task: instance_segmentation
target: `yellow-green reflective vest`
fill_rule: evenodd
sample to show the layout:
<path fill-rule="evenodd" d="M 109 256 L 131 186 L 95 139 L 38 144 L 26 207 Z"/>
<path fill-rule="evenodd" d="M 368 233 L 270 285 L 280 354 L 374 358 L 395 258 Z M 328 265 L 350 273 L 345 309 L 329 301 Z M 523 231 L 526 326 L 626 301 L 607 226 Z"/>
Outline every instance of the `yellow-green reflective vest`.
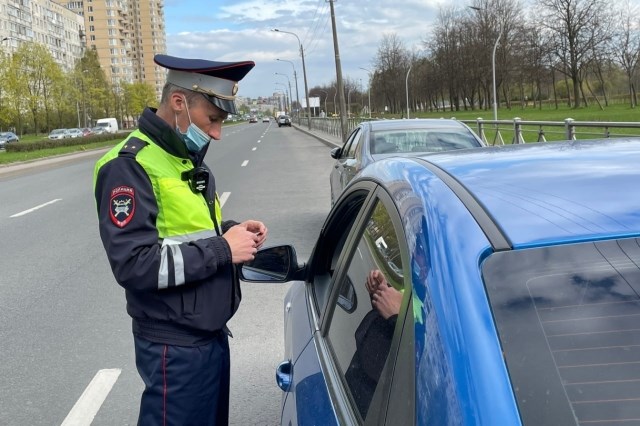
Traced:
<path fill-rule="evenodd" d="M 117 157 L 121 149 L 133 137 L 144 141 L 149 144 L 137 152 L 135 159 L 144 169 L 151 181 L 158 209 L 156 225 L 160 239 L 175 239 L 181 242 L 193 239 L 201 232 L 215 230 L 206 198 L 200 193 L 195 193 L 189 188 L 189 183 L 181 178 L 182 173 L 193 169 L 193 163 L 189 160 L 171 155 L 157 145 L 146 135 L 139 130 L 135 130 L 123 141 L 117 145 L 107 153 L 96 163 L 93 184 L 95 189 L 97 173 L 102 166 Z M 222 223 L 222 214 L 216 193 L 215 210 L 216 221 L 218 225 Z"/>

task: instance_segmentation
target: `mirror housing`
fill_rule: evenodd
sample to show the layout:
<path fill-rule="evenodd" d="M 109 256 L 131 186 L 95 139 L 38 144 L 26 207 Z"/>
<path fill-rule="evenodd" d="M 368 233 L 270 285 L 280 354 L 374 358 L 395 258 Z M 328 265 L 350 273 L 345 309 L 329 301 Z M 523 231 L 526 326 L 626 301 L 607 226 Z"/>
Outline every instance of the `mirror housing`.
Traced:
<path fill-rule="evenodd" d="M 299 265 L 294 247 L 290 245 L 280 245 L 261 249 L 255 255 L 254 260 L 243 263 L 240 269 L 240 279 L 247 282 L 274 283 L 282 283 L 294 280 L 302 280 L 304 277 L 305 264 Z"/>
<path fill-rule="evenodd" d="M 331 157 L 335 159 L 339 159 L 342 153 L 342 148 L 340 147 L 335 147 L 337 148 L 333 148 L 330 153 Z"/>

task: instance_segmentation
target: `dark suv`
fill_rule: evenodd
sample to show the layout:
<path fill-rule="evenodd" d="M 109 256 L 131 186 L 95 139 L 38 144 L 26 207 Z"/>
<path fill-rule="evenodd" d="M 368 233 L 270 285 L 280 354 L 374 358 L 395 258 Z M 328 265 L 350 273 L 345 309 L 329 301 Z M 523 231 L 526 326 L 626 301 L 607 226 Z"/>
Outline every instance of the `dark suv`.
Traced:
<path fill-rule="evenodd" d="M 285 115 L 280 115 L 278 118 L 278 127 L 284 126 L 288 126 L 291 127 L 291 120 L 289 116 Z"/>

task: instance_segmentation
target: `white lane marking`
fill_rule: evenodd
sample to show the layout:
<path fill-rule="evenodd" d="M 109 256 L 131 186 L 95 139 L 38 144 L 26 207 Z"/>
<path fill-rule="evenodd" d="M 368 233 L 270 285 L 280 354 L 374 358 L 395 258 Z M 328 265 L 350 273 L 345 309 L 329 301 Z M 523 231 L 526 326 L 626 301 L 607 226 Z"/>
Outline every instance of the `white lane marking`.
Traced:
<path fill-rule="evenodd" d="M 252 151 L 256 151 L 257 149 L 257 147 L 253 147 L 252 150 Z"/>
<path fill-rule="evenodd" d="M 219 196 L 220 209 L 221 208 L 222 208 L 230 195 L 230 192 L 223 192 L 221 196 Z"/>
<path fill-rule="evenodd" d="M 241 167 L 245 167 L 248 163 L 248 160 L 245 160 L 241 165 Z"/>
<path fill-rule="evenodd" d="M 261 141 L 262 140 L 258 140 L 257 143 L 260 143 Z"/>
<path fill-rule="evenodd" d="M 93 420 L 110 391 L 121 373 L 121 369 L 104 369 L 98 371 L 60 426 L 90 426 Z"/>
<path fill-rule="evenodd" d="M 13 218 L 25 215 L 41 208 L 52 204 L 62 200 L 63 199 L 55 199 L 50 201 L 32 208 L 15 214 L 9 217 Z"/>

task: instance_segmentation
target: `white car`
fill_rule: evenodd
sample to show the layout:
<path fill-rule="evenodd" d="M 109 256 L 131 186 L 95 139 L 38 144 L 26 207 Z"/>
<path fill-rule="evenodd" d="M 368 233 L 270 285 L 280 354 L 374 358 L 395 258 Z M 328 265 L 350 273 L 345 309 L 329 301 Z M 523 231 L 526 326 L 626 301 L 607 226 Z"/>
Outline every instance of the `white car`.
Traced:
<path fill-rule="evenodd" d="M 55 129 L 50 132 L 48 136 L 49 139 L 63 139 L 68 137 L 67 134 L 67 129 Z"/>
<path fill-rule="evenodd" d="M 84 134 L 82 130 L 78 128 L 70 128 L 72 129 L 67 129 L 66 133 L 66 137 L 71 138 L 80 138 L 84 136 Z"/>

